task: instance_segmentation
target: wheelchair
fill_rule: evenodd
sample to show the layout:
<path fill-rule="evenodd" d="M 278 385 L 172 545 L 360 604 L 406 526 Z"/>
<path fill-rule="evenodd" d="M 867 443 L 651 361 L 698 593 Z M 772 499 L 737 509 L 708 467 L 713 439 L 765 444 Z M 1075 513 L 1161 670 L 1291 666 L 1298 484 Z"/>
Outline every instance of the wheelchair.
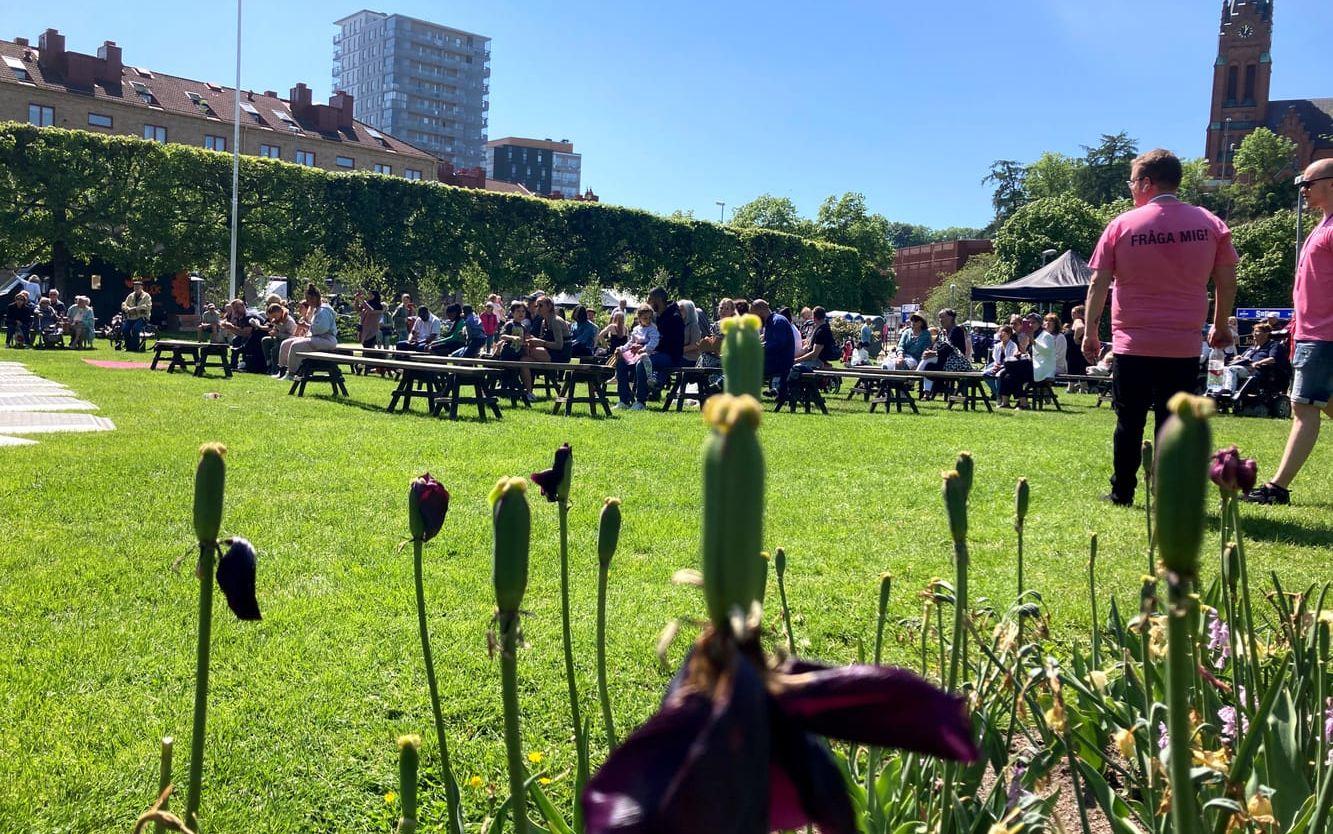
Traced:
<path fill-rule="evenodd" d="M 1287 393 L 1290 382 L 1290 368 L 1267 366 L 1260 369 L 1244 381 L 1234 393 L 1216 392 L 1208 394 L 1216 403 L 1219 414 L 1229 413 L 1244 417 L 1266 417 L 1284 419 L 1291 417 L 1291 404 Z"/>

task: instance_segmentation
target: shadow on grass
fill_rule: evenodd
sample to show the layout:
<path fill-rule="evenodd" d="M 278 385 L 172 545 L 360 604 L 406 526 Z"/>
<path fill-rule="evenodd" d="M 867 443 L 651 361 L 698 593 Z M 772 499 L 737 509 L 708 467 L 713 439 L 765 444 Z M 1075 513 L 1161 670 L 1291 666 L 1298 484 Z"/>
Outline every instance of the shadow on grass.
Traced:
<path fill-rule="evenodd" d="M 1333 527 L 1308 520 L 1298 520 L 1243 514 L 1241 527 L 1244 537 L 1249 540 L 1291 543 L 1304 546 L 1325 547 L 1333 540 Z"/>

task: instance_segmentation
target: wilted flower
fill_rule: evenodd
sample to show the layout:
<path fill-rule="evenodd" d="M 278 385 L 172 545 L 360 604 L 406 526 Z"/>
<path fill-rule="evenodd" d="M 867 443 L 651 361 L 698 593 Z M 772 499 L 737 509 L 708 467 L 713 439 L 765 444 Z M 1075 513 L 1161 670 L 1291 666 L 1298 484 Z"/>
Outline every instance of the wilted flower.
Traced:
<path fill-rule="evenodd" d="M 1220 773 L 1225 773 L 1229 765 L 1229 757 L 1225 750 L 1210 751 L 1193 749 L 1193 760 L 1196 765 L 1210 769 Z"/>
<path fill-rule="evenodd" d="M 615 750 L 584 791 L 582 799 L 588 834 L 643 832 L 765 831 L 814 825 L 827 834 L 849 834 L 858 830 L 840 772 L 819 736 L 875 746 L 896 747 L 950 759 L 971 761 L 978 755 L 961 699 L 941 691 L 906 670 L 867 665 L 833 668 L 794 659 L 769 669 L 753 636 L 741 644 L 710 629 L 700 640 L 675 677 L 659 712 Z"/>
<path fill-rule="evenodd" d="M 229 607 L 240 620 L 260 620 L 261 616 L 256 598 L 256 553 L 252 545 L 244 538 L 234 537 L 227 540 L 228 548 L 219 561 L 216 568 L 216 579 Z"/>
<path fill-rule="evenodd" d="M 1209 639 L 1207 648 L 1211 652 L 1219 653 L 1213 663 L 1217 669 L 1223 668 L 1231 655 L 1229 626 L 1219 617 L 1215 614 L 1210 614 L 1208 626 Z"/>
<path fill-rule="evenodd" d="M 1266 794 L 1260 792 L 1251 798 L 1247 804 L 1247 811 L 1250 818 L 1253 822 L 1272 826 L 1276 821 L 1271 801 Z"/>
<path fill-rule="evenodd" d="M 1237 447 L 1233 445 L 1215 452 L 1209 470 L 1211 480 L 1227 495 L 1233 495 L 1238 492 L 1244 493 L 1253 488 L 1257 478 L 1257 462 L 1253 459 L 1242 459 Z"/>
<path fill-rule="evenodd" d="M 1133 761 L 1136 753 L 1136 742 L 1132 731 L 1127 729 L 1121 729 L 1114 734 L 1114 741 L 1120 753 L 1126 760 Z"/>
<path fill-rule="evenodd" d="M 426 472 L 411 483 L 409 494 L 409 524 L 413 538 L 425 542 L 433 538 L 440 530 L 447 514 L 450 495 L 446 488 Z"/>
<path fill-rule="evenodd" d="M 565 443 L 556 450 L 552 467 L 544 471 L 532 473 L 530 480 L 539 487 L 542 495 L 549 502 L 568 501 L 572 471 L 572 451 L 569 443 Z"/>

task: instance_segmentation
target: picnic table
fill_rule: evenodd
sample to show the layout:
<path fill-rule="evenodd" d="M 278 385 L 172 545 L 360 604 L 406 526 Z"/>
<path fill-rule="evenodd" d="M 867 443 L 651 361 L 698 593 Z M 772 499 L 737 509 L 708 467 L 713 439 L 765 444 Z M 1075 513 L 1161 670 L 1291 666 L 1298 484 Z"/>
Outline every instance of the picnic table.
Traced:
<path fill-rule="evenodd" d="M 1056 374 L 1055 381 L 1060 382 L 1086 385 L 1089 393 L 1096 392 L 1097 396 L 1095 407 L 1099 407 L 1105 402 L 1113 402 L 1112 383 L 1112 376 L 1061 374 Z"/>
<path fill-rule="evenodd" d="M 910 406 L 915 414 L 918 410 L 909 389 L 911 384 L 925 380 L 950 383 L 955 389 L 946 398 L 948 410 L 959 404 L 965 410 L 976 410 L 983 405 L 989 413 L 993 410 L 985 376 L 979 371 L 909 370 L 860 366 L 853 368 L 832 368 L 804 372 L 802 382 L 807 376 L 814 379 L 825 378 L 853 379 L 857 381 L 848 398 L 860 393 L 870 402 L 872 411 L 879 405 L 884 405 L 887 411 L 892 404 L 900 413 L 904 404 Z M 822 396 L 812 384 L 806 383 L 794 395 L 798 400 L 805 399 L 824 409 Z M 779 402 L 779 410 L 788 402 Z"/>
<path fill-rule="evenodd" d="M 490 386 L 495 373 L 487 369 L 454 364 L 450 358 L 412 352 L 365 349 L 365 355 L 354 355 L 350 352 L 317 352 L 304 355 L 301 372 L 306 372 L 307 363 L 314 362 L 316 367 L 336 367 L 344 365 L 372 370 L 389 370 L 399 373 L 398 383 L 391 395 L 387 411 L 410 411 L 412 399 L 425 399 L 432 415 L 441 416 L 447 411 L 450 419 L 457 420 L 459 405 L 476 404 L 479 419 L 486 423 L 489 411 L 498 419 L 502 418 L 497 399 Z M 464 385 L 472 388 L 472 395 L 464 394 Z"/>
<path fill-rule="evenodd" d="M 171 373 L 178 369 L 193 368 L 193 376 L 202 377 L 207 369 L 209 356 L 217 357 L 226 378 L 231 378 L 232 373 L 228 360 L 228 345 L 224 343 L 207 343 L 184 340 L 168 339 L 158 339 L 153 346 L 154 354 L 150 368 L 155 371 L 164 352 L 171 352 L 166 370 Z"/>

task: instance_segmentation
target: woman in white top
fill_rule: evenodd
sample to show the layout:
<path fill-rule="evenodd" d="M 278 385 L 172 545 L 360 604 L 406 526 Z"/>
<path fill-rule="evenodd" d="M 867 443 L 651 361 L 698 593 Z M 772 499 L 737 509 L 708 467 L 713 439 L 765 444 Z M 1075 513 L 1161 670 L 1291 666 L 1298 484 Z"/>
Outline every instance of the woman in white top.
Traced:
<path fill-rule="evenodd" d="M 279 349 L 279 365 L 288 369 L 287 374 L 282 378 L 289 381 L 296 379 L 304 354 L 332 349 L 337 345 L 336 315 L 331 307 L 323 304 L 321 293 L 315 285 L 309 284 L 306 289 L 305 298 L 307 305 L 305 316 L 309 326 L 309 335 L 285 339 Z"/>
<path fill-rule="evenodd" d="M 1060 348 L 1064 346 L 1065 340 L 1057 338 L 1060 324 L 1059 318 L 1054 314 L 1047 314 L 1044 320 L 1044 327 L 1035 333 L 1031 349 L 1033 368 L 1033 382 L 1039 382 L 1052 379 L 1057 372 L 1058 361 L 1062 358 L 1059 354 Z"/>
<path fill-rule="evenodd" d="M 1063 325 L 1057 314 L 1051 313 L 1046 316 L 1044 321 L 1046 332 L 1050 334 L 1054 340 L 1055 374 L 1068 374 L 1067 355 L 1069 344 L 1062 331 Z"/>
<path fill-rule="evenodd" d="M 998 396 L 998 383 L 997 376 L 1004 368 L 1005 362 L 1016 358 L 1018 354 L 1018 349 L 1014 339 L 1014 329 L 1007 324 L 1000 327 L 997 333 L 997 340 L 992 348 L 990 362 L 983 372 L 986 384 L 990 387 L 992 397 Z"/>

